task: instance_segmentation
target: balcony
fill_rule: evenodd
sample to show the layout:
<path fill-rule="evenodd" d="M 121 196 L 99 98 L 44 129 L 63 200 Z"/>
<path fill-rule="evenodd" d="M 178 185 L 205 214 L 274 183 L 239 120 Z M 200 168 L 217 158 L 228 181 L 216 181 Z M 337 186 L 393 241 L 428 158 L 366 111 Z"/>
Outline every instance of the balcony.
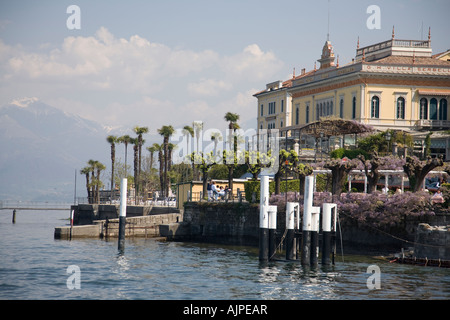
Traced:
<path fill-rule="evenodd" d="M 450 129 L 450 121 L 446 120 L 418 120 L 415 125 L 418 129 Z"/>

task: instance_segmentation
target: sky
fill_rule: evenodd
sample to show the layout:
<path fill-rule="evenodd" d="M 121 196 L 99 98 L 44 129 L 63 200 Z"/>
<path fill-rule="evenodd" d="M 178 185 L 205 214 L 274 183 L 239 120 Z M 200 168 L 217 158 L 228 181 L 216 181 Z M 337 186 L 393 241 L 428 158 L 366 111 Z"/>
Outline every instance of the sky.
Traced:
<path fill-rule="evenodd" d="M 112 127 L 147 126 L 153 134 L 165 124 L 178 129 L 195 121 L 203 121 L 206 128 L 226 129 L 225 114 L 231 112 L 239 114 L 241 127 L 256 128 L 257 101 L 253 94 L 265 88 L 266 83 L 291 78 L 294 67 L 298 74 L 302 68 L 312 70 L 328 35 L 341 65 L 348 63 L 355 55 L 358 36 L 362 47 L 390 39 L 394 25 L 397 39 L 426 39 L 430 26 L 433 54 L 450 49 L 450 18 L 450 0 L 370 0 L 320 0 L 316 1 L 292 0 L 271 1 L 261 0 L 176 0 L 156 1 L 130 0 L 126 1 L 84 0 L 0 0 L 0 107 L 18 98 L 35 97 L 50 105 Z M 71 4 L 79 7 L 79 29 L 68 28 L 67 20 L 72 21 L 72 11 L 66 11 Z M 379 6 L 379 28 L 369 28 L 367 23 L 374 15 L 366 10 L 372 5 Z"/>

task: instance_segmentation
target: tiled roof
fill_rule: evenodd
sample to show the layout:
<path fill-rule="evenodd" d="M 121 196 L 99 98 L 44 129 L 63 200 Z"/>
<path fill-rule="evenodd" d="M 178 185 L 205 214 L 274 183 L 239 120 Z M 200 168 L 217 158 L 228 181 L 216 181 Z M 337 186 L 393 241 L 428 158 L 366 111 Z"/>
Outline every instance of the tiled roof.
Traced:
<path fill-rule="evenodd" d="M 408 65 L 431 66 L 445 66 L 450 67 L 450 61 L 445 61 L 430 57 L 417 57 L 395 56 L 389 56 L 384 58 L 366 63 L 371 64 L 384 64 L 389 65 L 387 64 L 400 65 Z"/>

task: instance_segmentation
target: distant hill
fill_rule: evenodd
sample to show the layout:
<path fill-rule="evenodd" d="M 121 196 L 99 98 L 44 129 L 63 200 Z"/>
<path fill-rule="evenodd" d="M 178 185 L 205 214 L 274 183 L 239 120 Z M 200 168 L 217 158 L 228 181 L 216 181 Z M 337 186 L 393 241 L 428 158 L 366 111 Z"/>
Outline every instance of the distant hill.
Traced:
<path fill-rule="evenodd" d="M 84 177 L 79 174 L 79 170 L 84 167 L 89 159 L 99 160 L 107 166 L 107 171 L 110 171 L 110 145 L 105 141 L 109 130 L 98 123 L 62 111 L 46 104 L 35 98 L 25 98 L 0 107 L 0 199 L 31 200 L 48 200 L 69 201 L 73 200 L 75 180 L 75 170 L 77 170 L 77 196 L 85 196 Z"/>

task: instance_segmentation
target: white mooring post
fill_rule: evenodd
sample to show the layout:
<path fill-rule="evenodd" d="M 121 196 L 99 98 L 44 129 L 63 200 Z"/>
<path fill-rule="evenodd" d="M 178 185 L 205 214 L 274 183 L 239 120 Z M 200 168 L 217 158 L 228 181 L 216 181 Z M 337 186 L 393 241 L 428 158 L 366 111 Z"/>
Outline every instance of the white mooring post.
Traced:
<path fill-rule="evenodd" d="M 286 227 L 287 231 L 286 236 L 286 260 L 292 260 L 296 259 L 296 244 L 294 232 L 295 226 L 295 219 L 294 221 L 296 207 L 297 209 L 298 207 L 298 203 L 296 203 L 288 202 L 286 206 Z"/>
<path fill-rule="evenodd" d="M 313 253 L 311 250 L 311 241 L 312 233 L 315 232 L 315 226 L 318 225 L 317 220 L 317 216 L 314 216 L 314 222 L 313 219 L 313 214 L 318 215 L 320 211 L 320 207 L 313 207 L 313 200 L 314 180 L 314 176 L 306 176 L 305 179 L 304 206 L 303 219 L 303 226 L 302 231 L 303 235 L 301 261 L 302 265 L 308 265 L 312 264 L 311 257 L 314 254 L 316 254 L 316 248 Z"/>
<path fill-rule="evenodd" d="M 121 252 L 124 248 L 125 242 L 125 232 L 126 220 L 127 198 L 127 179 L 125 178 L 121 180 L 120 199 L 120 204 L 119 225 L 118 246 L 118 248 Z"/>
<path fill-rule="evenodd" d="M 276 251 L 276 240 L 277 218 L 277 206 L 267 206 L 268 220 L 269 237 L 268 238 L 269 242 L 268 253 L 269 260 L 272 259 Z"/>
<path fill-rule="evenodd" d="M 259 236 L 259 261 L 267 261 L 269 258 L 268 244 L 269 240 L 268 232 L 269 224 L 268 214 L 269 198 L 269 177 L 266 175 L 262 175 L 260 179 L 260 215 L 259 222 L 260 220 L 259 229 L 260 227 Z"/>
<path fill-rule="evenodd" d="M 336 217 L 337 205 L 332 203 L 323 203 L 322 222 L 322 232 L 323 236 L 322 249 L 322 265 L 331 265 L 331 260 L 330 256 L 332 251 L 332 246 L 331 241 L 333 232 L 335 232 L 336 228 Z"/>

